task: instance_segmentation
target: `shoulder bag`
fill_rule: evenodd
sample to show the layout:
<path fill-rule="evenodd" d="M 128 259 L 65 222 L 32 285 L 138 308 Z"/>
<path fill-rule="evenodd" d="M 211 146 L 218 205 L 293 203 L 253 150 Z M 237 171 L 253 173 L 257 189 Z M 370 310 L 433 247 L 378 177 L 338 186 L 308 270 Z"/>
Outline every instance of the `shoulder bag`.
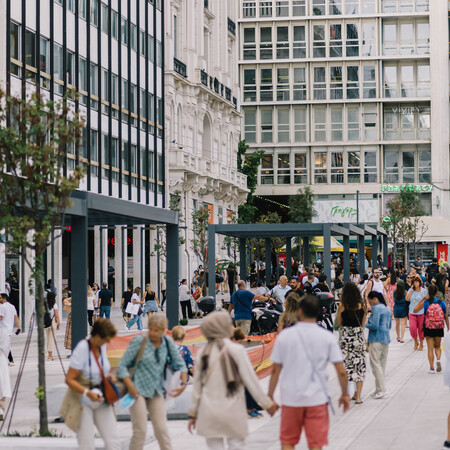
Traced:
<path fill-rule="evenodd" d="M 172 365 L 172 360 L 169 346 L 167 337 L 163 335 L 163 339 L 166 346 L 167 352 L 167 356 L 164 368 L 163 377 L 163 389 L 164 397 L 166 398 L 168 393 L 179 387 L 181 382 L 181 372 L 174 369 Z"/>

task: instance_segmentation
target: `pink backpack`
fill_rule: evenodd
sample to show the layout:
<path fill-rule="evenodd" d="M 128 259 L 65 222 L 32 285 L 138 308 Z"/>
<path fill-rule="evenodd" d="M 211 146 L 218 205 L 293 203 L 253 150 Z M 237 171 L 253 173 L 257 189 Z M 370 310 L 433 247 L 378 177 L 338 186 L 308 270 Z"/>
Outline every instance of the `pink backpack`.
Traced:
<path fill-rule="evenodd" d="M 426 313 L 425 320 L 425 327 L 429 329 L 444 329 L 444 313 L 442 308 L 439 302 L 434 302 L 429 305 Z"/>

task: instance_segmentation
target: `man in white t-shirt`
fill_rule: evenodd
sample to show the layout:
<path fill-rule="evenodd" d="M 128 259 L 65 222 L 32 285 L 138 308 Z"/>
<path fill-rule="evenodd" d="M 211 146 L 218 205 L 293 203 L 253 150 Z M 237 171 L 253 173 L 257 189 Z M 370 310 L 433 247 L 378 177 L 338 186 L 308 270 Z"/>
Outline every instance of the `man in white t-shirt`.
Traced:
<path fill-rule="evenodd" d="M 280 391 L 282 407 L 280 437 L 283 450 L 293 450 L 298 443 L 304 427 L 309 449 L 320 449 L 328 444 L 328 433 L 329 423 L 328 410 L 329 396 L 327 388 L 327 366 L 329 362 L 335 365 L 342 392 L 339 402 L 345 413 L 350 407 L 350 398 L 347 392 L 347 376 L 339 346 L 333 334 L 316 324 L 319 311 L 319 300 L 314 296 L 308 295 L 299 304 L 299 313 L 300 322 L 296 325 L 283 330 L 278 336 L 274 346 L 271 358 L 274 364 L 270 382 L 268 396 L 272 398 L 281 373 Z"/>
<path fill-rule="evenodd" d="M 13 333 L 14 329 L 14 323 L 16 324 L 18 332 L 18 335 L 21 331 L 20 323 L 17 314 L 16 308 L 12 304 L 8 302 L 8 298 L 7 294 L 3 293 L 0 296 L 0 326 L 6 328 L 10 337 Z M 10 366 L 14 366 L 14 361 L 10 350 L 8 357 Z"/>
<path fill-rule="evenodd" d="M 291 288 L 288 283 L 288 278 L 284 275 L 282 276 L 281 276 L 279 280 L 279 284 L 269 291 L 269 295 L 274 299 L 276 300 L 276 305 L 280 307 L 281 311 L 282 310 L 282 306 L 284 303 L 287 292 L 291 290 Z"/>

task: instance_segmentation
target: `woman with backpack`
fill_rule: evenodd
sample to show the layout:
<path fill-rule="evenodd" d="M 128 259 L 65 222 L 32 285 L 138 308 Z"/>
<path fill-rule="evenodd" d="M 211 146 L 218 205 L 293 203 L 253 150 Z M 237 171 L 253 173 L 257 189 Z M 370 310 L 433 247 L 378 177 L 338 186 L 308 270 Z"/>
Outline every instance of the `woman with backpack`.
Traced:
<path fill-rule="evenodd" d="M 405 284 L 403 280 L 397 280 L 397 288 L 393 292 L 393 299 L 394 303 L 393 312 L 396 325 L 397 342 L 404 343 L 404 337 L 406 325 L 407 318 L 405 294 Z"/>
<path fill-rule="evenodd" d="M 411 336 L 414 340 L 414 350 L 423 351 L 423 343 L 424 337 L 423 332 L 424 312 L 423 307 L 417 310 L 416 307 L 428 292 L 422 286 L 422 280 L 417 274 L 412 281 L 412 286 L 406 295 L 405 299 L 409 304 L 409 314 L 410 332 Z M 419 337 L 420 344 L 417 342 Z"/>
<path fill-rule="evenodd" d="M 427 343 L 429 365 L 430 363 L 430 369 L 428 373 L 433 374 L 435 373 L 434 364 L 434 353 L 437 357 L 436 368 L 437 372 L 441 372 L 442 368 L 440 360 L 441 356 L 441 340 L 444 336 L 444 323 L 449 331 L 449 321 L 447 312 L 445 302 L 436 298 L 437 290 L 436 286 L 430 285 L 428 289 L 428 295 L 424 296 L 420 302 L 414 307 L 414 312 L 421 310 L 423 308 L 425 317 L 424 324 L 424 333 Z"/>

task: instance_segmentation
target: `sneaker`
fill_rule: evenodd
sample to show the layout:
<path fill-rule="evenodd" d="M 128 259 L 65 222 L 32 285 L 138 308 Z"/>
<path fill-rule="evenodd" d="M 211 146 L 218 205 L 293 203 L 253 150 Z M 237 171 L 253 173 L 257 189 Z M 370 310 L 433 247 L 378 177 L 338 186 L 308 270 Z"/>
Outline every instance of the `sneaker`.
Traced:
<path fill-rule="evenodd" d="M 431 369 L 427 372 L 430 374 L 435 374 L 436 373 L 434 369 Z"/>
<path fill-rule="evenodd" d="M 443 445 L 442 450 L 449 449 L 450 449 L 450 441 L 445 441 Z"/>
<path fill-rule="evenodd" d="M 13 360 L 12 362 L 10 362 L 9 361 L 8 366 L 12 367 L 16 365 L 15 364 Z"/>
<path fill-rule="evenodd" d="M 384 398 L 386 393 L 382 392 L 379 392 L 372 395 L 373 400 L 374 399 L 382 399 Z"/>
<path fill-rule="evenodd" d="M 437 372 L 441 372 L 442 370 L 441 362 L 439 361 L 438 360 L 436 365 L 438 366 L 436 368 Z"/>
<path fill-rule="evenodd" d="M 257 411 L 252 411 L 248 414 L 249 418 L 259 418 L 261 417 L 261 413 L 260 415 Z"/>
<path fill-rule="evenodd" d="M 0 408 L 0 421 L 3 421 L 4 416 L 4 412 L 3 409 Z"/>

